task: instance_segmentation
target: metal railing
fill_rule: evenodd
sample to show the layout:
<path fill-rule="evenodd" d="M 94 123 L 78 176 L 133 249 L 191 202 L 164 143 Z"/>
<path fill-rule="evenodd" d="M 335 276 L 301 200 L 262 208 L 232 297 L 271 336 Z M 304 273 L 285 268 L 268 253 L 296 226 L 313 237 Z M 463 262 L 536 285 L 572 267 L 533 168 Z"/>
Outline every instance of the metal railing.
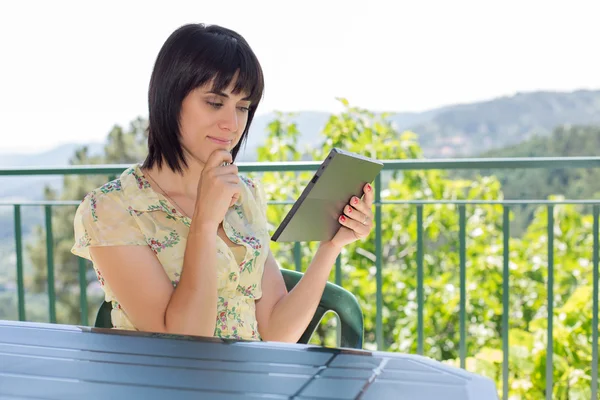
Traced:
<path fill-rule="evenodd" d="M 447 204 L 457 206 L 459 215 L 459 228 L 460 332 L 459 351 L 461 367 L 465 368 L 467 327 L 466 312 L 466 264 L 467 260 L 466 233 L 466 206 L 471 205 L 501 205 L 503 209 L 502 332 L 503 365 L 502 369 L 503 397 L 508 399 L 509 355 L 509 267 L 510 235 L 509 214 L 511 207 L 528 204 L 544 205 L 548 210 L 547 233 L 548 237 L 547 256 L 547 319 L 546 398 L 551 399 L 553 384 L 553 329 L 554 311 L 553 306 L 554 292 L 554 207 L 563 204 L 574 204 L 591 205 L 593 212 L 593 230 L 592 269 L 593 273 L 591 393 L 594 400 L 598 395 L 598 337 L 599 229 L 600 200 L 506 200 L 488 201 L 484 200 L 462 201 L 415 200 L 381 201 L 381 174 L 375 180 L 375 229 L 374 236 L 376 252 L 376 319 L 375 336 L 378 349 L 382 349 L 384 345 L 383 328 L 382 261 L 382 205 L 411 205 L 416 207 L 417 243 L 417 352 L 422 355 L 424 351 L 424 245 L 423 206 L 431 204 Z M 557 158 L 543 158 L 396 160 L 384 161 L 384 171 L 431 170 L 469 170 L 551 168 L 600 168 L 600 157 L 573 157 Z M 13 206 L 14 222 L 19 319 L 26 320 L 23 268 L 23 255 L 21 231 L 21 207 L 42 206 L 45 211 L 47 273 L 50 322 L 56 322 L 53 249 L 52 210 L 53 206 L 77 206 L 81 201 L 34 201 L 30 202 L 0 202 L 0 206 Z M 0 176 L 67 175 L 101 175 L 116 176 L 131 165 L 93 165 L 87 166 L 0 168 Z M 262 172 L 315 171 L 321 164 L 317 162 L 274 162 L 270 163 L 239 163 L 239 172 Z M 82 324 L 88 325 L 88 306 L 86 296 L 86 262 L 79 258 L 80 305 L 82 312 Z M 293 253 L 296 269 L 301 269 L 301 243 L 295 243 Z M 335 280 L 337 284 L 342 284 L 342 271 L 339 257 L 335 269 Z M 292 204 L 289 202 L 272 202 L 269 204 Z"/>

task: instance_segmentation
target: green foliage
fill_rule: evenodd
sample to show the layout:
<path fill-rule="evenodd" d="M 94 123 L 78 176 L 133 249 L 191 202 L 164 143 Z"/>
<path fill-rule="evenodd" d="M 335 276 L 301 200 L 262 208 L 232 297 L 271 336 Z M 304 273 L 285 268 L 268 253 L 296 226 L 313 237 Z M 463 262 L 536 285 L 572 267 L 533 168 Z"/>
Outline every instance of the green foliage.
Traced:
<path fill-rule="evenodd" d="M 553 340 L 554 390 L 553 399 L 588 399 L 592 395 L 590 390 L 592 351 L 591 339 L 593 328 L 591 322 L 592 292 L 592 220 L 590 216 L 580 214 L 573 205 L 554 207 L 555 228 L 554 232 L 554 287 Z M 510 308 L 509 355 L 510 395 L 520 399 L 545 399 L 545 374 L 547 335 L 547 285 L 548 281 L 547 256 L 548 235 L 547 226 L 548 213 L 546 208 L 540 208 L 536 213 L 534 221 L 522 239 L 510 239 Z M 500 388 L 502 364 L 501 341 L 497 338 L 469 350 L 473 356 L 467 359 L 467 369 L 478 372 L 497 379 Z M 501 302 L 501 293 L 499 289 L 496 299 L 488 299 L 488 304 Z M 455 358 L 451 363 L 459 364 Z M 496 312 L 501 315 L 499 307 Z"/>
<path fill-rule="evenodd" d="M 580 310 L 591 310 L 591 273 L 592 223 L 590 215 L 582 215 L 575 206 L 555 206 L 554 255 L 554 399 L 590 398 L 591 361 L 591 313 Z M 547 209 L 538 208 L 530 227 L 522 237 L 510 239 L 510 352 L 510 398 L 536 399 L 544 397 L 545 384 L 547 268 Z M 466 205 L 467 337 L 467 368 L 493 378 L 502 388 L 502 300 L 503 266 L 502 205 Z M 425 306 L 424 349 L 426 355 L 459 366 L 459 292 L 459 217 L 457 205 L 423 205 Z M 417 353 L 417 312 L 416 293 L 417 247 L 416 207 L 407 205 L 383 205 L 382 209 L 383 279 L 383 324 L 384 350 Z M 331 117 L 323 130 L 323 146 L 310 153 L 315 160 L 320 160 L 335 146 L 380 159 L 410 159 L 423 157 L 414 133 L 396 131 L 384 116 L 353 107 L 343 100 L 345 111 Z M 383 176 L 382 200 L 496 200 L 504 198 L 500 182 L 494 176 L 457 180 L 440 171 L 405 171 Z M 373 234 L 367 240 L 348 246 L 342 254 L 343 285 L 357 296 L 365 314 L 365 348 L 375 348 L 376 321 L 375 238 Z M 304 154 L 297 150 L 297 130 L 289 115 L 282 115 L 269 127 L 267 142 L 260 150 L 260 161 L 299 160 Z M 281 173 L 265 173 L 262 177 L 269 200 L 293 202 L 313 173 Z M 274 244 L 273 249 L 280 264 L 286 268 L 295 268 L 292 244 Z M 330 319 L 323 323 L 312 343 L 334 345 L 335 333 Z M 275 225 L 282 220 L 290 206 L 272 205 L 268 212 L 269 221 Z M 314 243 L 302 244 L 302 269 L 307 267 L 315 250 Z"/>
<path fill-rule="evenodd" d="M 591 317 L 592 219 L 573 206 L 554 206 L 554 255 L 554 399 L 581 399 L 590 397 L 591 349 Z M 510 398 L 534 399 L 544 398 L 547 319 L 547 208 L 537 208 L 524 234 L 510 239 L 510 360 Z M 502 206 L 468 204 L 466 208 L 467 334 L 467 369 L 492 377 L 502 388 L 502 356 L 503 210 Z M 424 263 L 424 355 L 455 365 L 459 364 L 460 283 L 459 278 L 459 207 L 451 204 L 423 205 Z M 322 132 L 322 146 L 312 149 L 301 148 L 298 130 L 292 115 L 280 114 L 268 125 L 266 141 L 258 150 L 259 162 L 295 161 L 311 158 L 319 161 L 335 146 L 380 159 L 414 159 L 424 157 L 415 134 L 396 130 L 387 116 L 351 106 L 342 98 L 343 112 L 331 116 Z M 417 353 L 417 247 L 416 205 L 382 205 L 383 350 Z M 494 176 L 457 179 L 443 171 L 414 171 L 382 173 L 382 200 L 498 200 L 504 197 L 501 182 Z M 375 237 L 374 233 L 368 238 L 349 246 L 342 253 L 342 284 L 357 296 L 365 314 L 365 348 L 375 349 L 376 324 Z M 75 258 L 71 254 L 73 209 L 56 209 L 53 220 L 54 229 L 59 322 L 79 323 L 77 268 Z M 270 201 L 288 203 L 269 206 L 267 213 L 273 231 L 312 176 L 312 172 L 270 172 L 259 175 Z M 118 127 L 109 135 L 104 157 L 90 158 L 83 148 L 73 159 L 74 164 L 137 162 L 143 157 L 144 122 L 138 119 L 126 133 Z M 45 291 L 45 233 L 40 229 L 35 244 L 30 247 L 36 272 L 27 285 L 41 293 Z M 105 182 L 107 178 L 67 177 L 61 199 L 80 199 L 91 189 Z M 281 267 L 295 268 L 293 244 L 273 243 L 272 248 Z M 327 318 L 321 325 L 312 342 L 330 346 L 335 344 L 334 318 Z M 316 243 L 303 243 L 301 247 L 302 270 L 307 268 L 316 249 Z M 94 312 L 99 300 L 90 299 L 90 313 Z M 96 281 L 90 268 L 88 286 Z M 46 195 L 50 200 L 57 196 L 49 191 Z"/>
<path fill-rule="evenodd" d="M 495 175 L 501 183 L 506 199 L 545 199 L 551 195 L 561 195 L 568 199 L 586 199 L 599 198 L 600 192 L 600 168 L 553 168 L 549 169 L 480 170 L 476 171 L 455 171 L 451 176 L 471 179 L 477 175 Z M 537 136 L 516 145 L 484 153 L 480 156 L 486 158 L 521 157 L 565 157 L 596 156 L 600 151 L 600 126 L 558 126 L 549 136 Z M 515 208 L 515 218 L 512 224 L 511 229 L 515 236 L 520 236 L 531 222 L 536 209 L 536 205 L 525 205 Z M 580 206 L 580 210 L 587 213 L 591 212 L 590 207 Z"/>
<path fill-rule="evenodd" d="M 79 279 L 77 258 L 69 252 L 73 244 L 73 221 L 76 207 L 61 206 L 53 208 L 52 223 L 54 244 L 55 282 L 57 297 L 56 309 L 58 323 L 80 324 L 81 316 L 79 297 Z M 71 165 L 114 164 L 139 162 L 144 156 L 146 137 L 146 121 L 139 118 L 131 122 L 128 132 L 116 125 L 110 132 L 102 156 L 90 156 L 86 147 L 79 148 L 70 161 Z M 34 231 L 32 242 L 27 245 L 27 252 L 30 256 L 33 265 L 34 273 L 26 278 L 26 287 L 33 293 L 45 293 L 47 289 L 46 233 L 43 227 L 37 226 Z M 107 176 L 98 176 L 76 175 L 64 177 L 63 190 L 59 196 L 47 187 L 44 194 L 47 200 L 81 200 L 90 190 L 107 182 Z M 86 284 L 89 301 L 89 321 L 93 321 L 102 296 L 93 269 L 87 268 Z M 31 316 L 27 315 L 29 320 L 47 320 L 47 315 L 36 312 Z"/>

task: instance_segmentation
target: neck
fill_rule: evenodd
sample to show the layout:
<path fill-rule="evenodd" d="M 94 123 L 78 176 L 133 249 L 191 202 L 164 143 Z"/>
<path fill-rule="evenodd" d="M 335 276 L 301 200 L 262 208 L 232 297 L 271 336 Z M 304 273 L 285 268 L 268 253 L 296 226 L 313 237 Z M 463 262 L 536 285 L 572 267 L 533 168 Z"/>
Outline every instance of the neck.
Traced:
<path fill-rule="evenodd" d="M 148 171 L 151 176 L 169 196 L 182 196 L 191 199 L 195 199 L 197 194 L 198 181 L 204 168 L 204 163 L 189 156 L 186 160 L 188 167 L 183 169 L 183 174 L 172 171 L 164 162 L 163 168 L 159 170 L 156 166 Z"/>

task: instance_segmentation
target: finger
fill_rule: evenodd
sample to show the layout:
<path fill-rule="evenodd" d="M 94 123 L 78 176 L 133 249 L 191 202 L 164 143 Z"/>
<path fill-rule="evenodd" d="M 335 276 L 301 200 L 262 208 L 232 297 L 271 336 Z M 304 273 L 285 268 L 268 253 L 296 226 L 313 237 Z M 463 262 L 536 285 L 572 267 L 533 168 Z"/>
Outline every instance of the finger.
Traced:
<path fill-rule="evenodd" d="M 209 157 L 206 163 L 205 167 L 210 169 L 218 167 L 224 162 L 231 163 L 233 162 L 232 154 L 228 151 L 223 149 L 218 149 L 213 152 Z"/>
<path fill-rule="evenodd" d="M 241 196 L 239 192 L 234 192 L 231 199 L 230 206 L 231 206 L 237 202 L 240 198 Z"/>
<path fill-rule="evenodd" d="M 227 175 L 223 175 L 219 177 L 220 180 L 228 185 L 235 185 L 240 190 L 239 185 L 240 187 L 240 179 L 238 175 L 229 174 Z"/>
<path fill-rule="evenodd" d="M 236 185 L 232 185 L 232 199 L 235 202 L 239 199 L 241 198 L 241 185 L 239 184 L 234 184 Z"/>
<path fill-rule="evenodd" d="M 366 206 L 370 209 L 373 203 L 374 199 L 374 191 L 372 185 L 368 182 L 363 188 L 364 195 L 363 198 L 364 203 L 366 203 Z"/>
<path fill-rule="evenodd" d="M 216 168 L 213 170 L 214 176 L 229 175 L 239 176 L 238 175 L 239 171 L 238 166 L 234 164 L 229 164 L 231 165 L 224 166 L 220 166 Z"/>
<path fill-rule="evenodd" d="M 350 229 L 354 231 L 358 236 L 362 237 L 367 235 L 369 231 L 368 226 L 356 221 L 349 218 L 342 214 L 338 219 L 341 225 Z"/>
<path fill-rule="evenodd" d="M 365 198 L 363 199 L 362 200 L 355 196 L 352 197 L 349 204 L 354 208 L 361 212 L 369 218 L 373 218 L 372 206 L 373 205 L 369 206 L 366 201 L 366 195 L 365 193 Z"/>
<path fill-rule="evenodd" d="M 344 208 L 344 214 L 351 219 L 363 224 L 364 221 L 365 225 L 368 221 L 368 215 L 355 208 L 350 206 L 351 205 L 346 205 Z"/>

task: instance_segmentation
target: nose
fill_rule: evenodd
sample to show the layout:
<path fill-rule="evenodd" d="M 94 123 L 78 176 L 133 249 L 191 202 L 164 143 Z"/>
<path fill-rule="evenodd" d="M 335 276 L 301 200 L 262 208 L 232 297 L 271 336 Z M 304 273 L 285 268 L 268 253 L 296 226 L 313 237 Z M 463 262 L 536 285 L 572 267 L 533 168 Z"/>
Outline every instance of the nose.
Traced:
<path fill-rule="evenodd" d="M 223 110 L 221 121 L 219 123 L 219 127 L 224 130 L 227 130 L 231 132 L 237 132 L 238 128 L 238 116 L 237 111 L 235 108 L 232 110 Z"/>

